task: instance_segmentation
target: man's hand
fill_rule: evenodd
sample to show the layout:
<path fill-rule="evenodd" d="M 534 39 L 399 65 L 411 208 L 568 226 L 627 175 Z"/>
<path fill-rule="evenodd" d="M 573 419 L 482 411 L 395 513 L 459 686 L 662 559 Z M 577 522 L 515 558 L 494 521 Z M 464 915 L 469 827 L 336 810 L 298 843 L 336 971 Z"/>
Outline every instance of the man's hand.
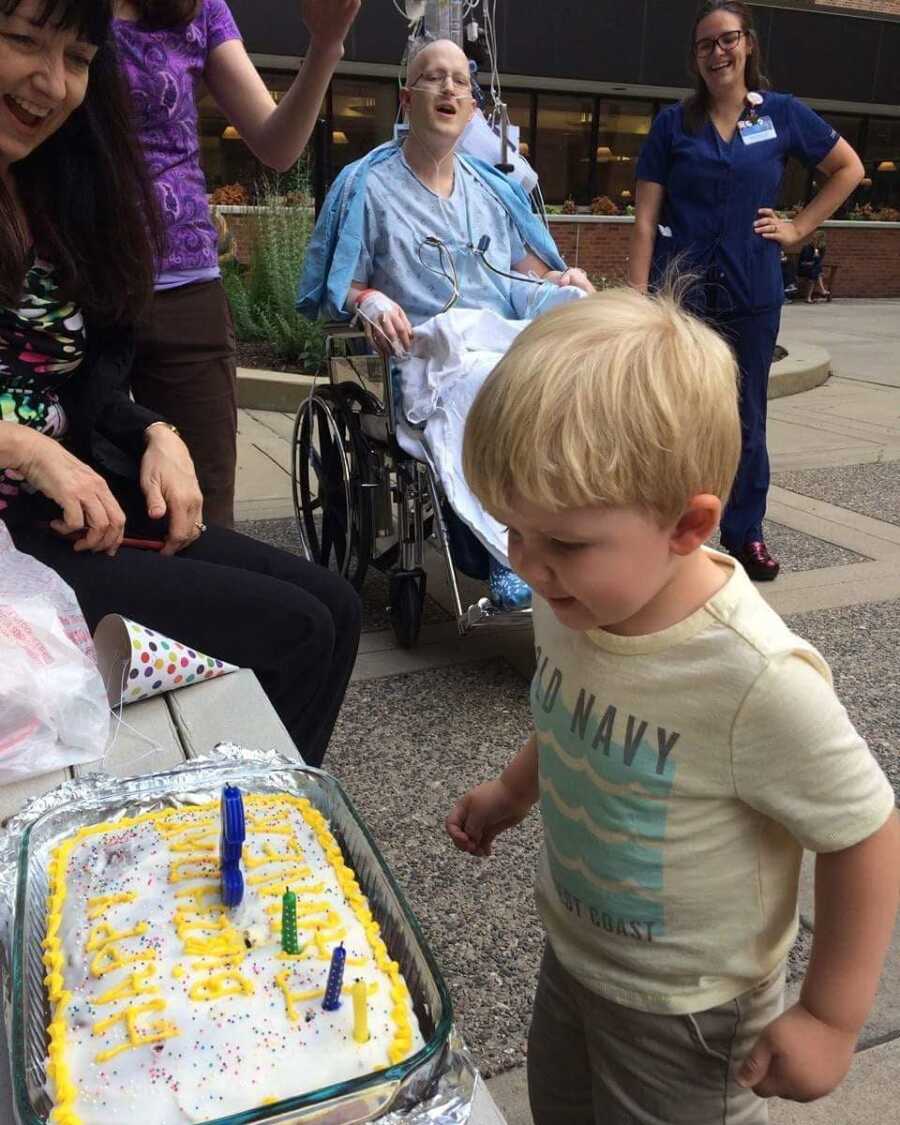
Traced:
<path fill-rule="evenodd" d="M 15 455 L 5 467 L 8 478 L 23 480 L 52 500 L 62 509 L 62 518 L 51 521 L 51 529 L 61 536 L 71 536 L 84 531 L 74 542 L 74 550 L 115 555 L 124 533 L 125 515 L 104 479 L 87 465 L 71 454 L 56 440 L 24 426 L 16 426 Z"/>
<path fill-rule="evenodd" d="M 818 1019 L 798 1002 L 765 1028 L 739 1071 L 737 1079 L 739 1085 L 752 1088 L 758 1096 L 766 1098 L 775 1096 L 799 1102 L 809 1102 L 825 1096 L 835 1089 L 845 1076 L 852 1061 L 857 1036 L 852 1032 L 832 1026 Z"/>
<path fill-rule="evenodd" d="M 170 429 L 161 425 L 151 425 L 146 432 L 147 445 L 140 465 L 140 485 L 146 499 L 148 516 L 154 520 L 169 514 L 168 534 L 162 554 L 171 555 L 177 553 L 196 539 L 202 533 L 202 511 L 203 499 L 190 454 L 183 440 Z"/>
<path fill-rule="evenodd" d="M 541 280 L 550 281 L 560 286 L 572 286 L 579 289 L 588 294 L 596 292 L 595 288 L 584 271 L 575 267 L 560 271 L 548 271 Z"/>
<path fill-rule="evenodd" d="M 493 839 L 503 831 L 523 821 L 533 802 L 518 800 L 500 778 L 482 784 L 472 789 L 457 802 L 445 822 L 446 829 L 457 848 L 477 856 L 490 856 Z"/>
<path fill-rule="evenodd" d="M 777 242 L 787 251 L 797 248 L 805 241 L 806 236 L 804 232 L 800 231 L 792 220 L 780 218 L 771 208 L 759 208 L 758 213 L 759 217 L 754 223 L 754 232 L 765 239 Z"/>
<path fill-rule="evenodd" d="M 412 343 L 413 329 L 403 309 L 395 302 L 380 291 L 372 289 L 366 289 L 359 294 L 355 306 L 370 341 L 383 355 L 402 357 L 407 353 Z"/>
<path fill-rule="evenodd" d="M 345 38 L 361 7 L 361 0 L 303 0 L 301 7 L 302 18 L 310 34 L 311 43 L 320 48 L 329 48 L 342 47 Z"/>

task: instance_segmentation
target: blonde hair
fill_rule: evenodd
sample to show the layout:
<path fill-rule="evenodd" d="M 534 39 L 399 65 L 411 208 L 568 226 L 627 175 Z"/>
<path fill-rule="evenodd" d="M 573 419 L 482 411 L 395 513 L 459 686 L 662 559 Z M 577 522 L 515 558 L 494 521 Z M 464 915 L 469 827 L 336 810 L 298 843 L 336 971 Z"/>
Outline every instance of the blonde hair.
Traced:
<path fill-rule="evenodd" d="M 521 333 L 482 387 L 468 416 L 463 447 L 463 470 L 472 490 L 489 510 L 504 511 L 517 496 L 551 511 L 585 506 L 636 507 L 652 511 L 664 522 L 679 518 L 691 496 L 709 492 L 725 502 L 733 481 L 741 449 L 737 367 L 729 346 L 716 332 L 682 309 L 674 295 L 644 296 L 629 288 L 609 290 L 561 307 L 540 317 Z"/>

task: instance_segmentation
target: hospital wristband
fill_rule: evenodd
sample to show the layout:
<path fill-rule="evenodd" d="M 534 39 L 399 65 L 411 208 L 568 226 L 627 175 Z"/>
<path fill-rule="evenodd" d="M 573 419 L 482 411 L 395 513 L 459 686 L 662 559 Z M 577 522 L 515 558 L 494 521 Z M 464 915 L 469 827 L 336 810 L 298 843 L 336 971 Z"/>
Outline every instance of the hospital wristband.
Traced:
<path fill-rule="evenodd" d="M 361 303 L 370 296 L 375 295 L 382 295 L 380 291 L 372 288 L 368 288 L 363 290 L 362 290 L 357 293 L 354 307 L 358 309 Z"/>

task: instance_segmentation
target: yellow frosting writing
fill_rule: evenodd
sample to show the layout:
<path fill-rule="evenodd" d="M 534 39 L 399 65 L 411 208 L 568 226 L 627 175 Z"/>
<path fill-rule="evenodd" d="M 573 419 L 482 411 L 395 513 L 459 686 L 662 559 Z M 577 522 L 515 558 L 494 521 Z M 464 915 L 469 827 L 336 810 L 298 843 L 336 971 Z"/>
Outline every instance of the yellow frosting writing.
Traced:
<path fill-rule="evenodd" d="M 102 916 L 111 906 L 136 901 L 136 892 L 122 892 L 114 894 L 97 896 L 87 900 L 87 920 L 93 920 Z"/>
<path fill-rule="evenodd" d="M 252 995 L 255 990 L 253 983 L 237 971 L 234 970 L 213 975 L 192 985 L 188 993 L 189 998 L 196 1001 L 210 1001 L 233 995 Z"/>
<path fill-rule="evenodd" d="M 150 968 L 133 972 L 121 982 L 94 999 L 92 1003 L 97 1006 L 135 997 L 145 994 L 159 993 L 160 989 L 150 983 L 150 979 L 155 973 L 155 968 Z"/>
<path fill-rule="evenodd" d="M 109 923 L 103 922 L 94 926 L 90 932 L 85 948 L 89 952 L 104 948 L 108 944 L 129 938 L 143 935 L 148 931 L 148 924 L 144 921 L 129 930 L 116 931 Z"/>
<path fill-rule="evenodd" d="M 89 966 L 91 974 L 94 978 L 99 978 L 132 964 L 145 964 L 156 960 L 157 951 L 151 948 L 144 952 L 131 955 L 124 954 L 115 944 L 107 944 L 96 953 Z"/>
<path fill-rule="evenodd" d="M 263 854 L 255 857 L 252 853 L 246 852 L 242 855 L 242 862 L 247 870 L 253 870 L 264 865 L 275 863 L 295 863 L 302 854 L 300 847 L 296 840 L 292 838 L 287 843 L 287 851 L 283 853 L 277 852 L 270 843 L 263 844 Z"/>
<path fill-rule="evenodd" d="M 302 1002 L 322 998 L 325 994 L 325 989 L 315 989 L 296 992 L 291 992 L 289 984 L 291 970 L 287 969 L 276 974 L 275 981 L 284 996 L 287 1016 L 290 1021 L 297 1022 L 300 1017 L 295 1005 Z"/>
<path fill-rule="evenodd" d="M 197 856 L 191 855 L 181 859 L 173 860 L 170 866 L 169 879 L 170 883 L 177 883 L 192 879 L 218 874 L 219 868 L 218 859 L 207 856 Z"/>
<path fill-rule="evenodd" d="M 148 1044 L 156 1043 L 180 1034 L 179 1029 L 173 1024 L 164 1020 L 153 1021 L 146 1029 L 139 1028 L 137 1022 L 139 1017 L 150 1012 L 164 1011 L 166 1004 L 165 999 L 156 999 L 140 1005 L 134 1005 L 95 1024 L 91 1033 L 96 1036 L 104 1034 L 118 1023 L 124 1022 L 127 1036 L 127 1041 L 112 1048 L 99 1052 L 95 1057 L 95 1062 L 103 1063 L 126 1051 Z"/>

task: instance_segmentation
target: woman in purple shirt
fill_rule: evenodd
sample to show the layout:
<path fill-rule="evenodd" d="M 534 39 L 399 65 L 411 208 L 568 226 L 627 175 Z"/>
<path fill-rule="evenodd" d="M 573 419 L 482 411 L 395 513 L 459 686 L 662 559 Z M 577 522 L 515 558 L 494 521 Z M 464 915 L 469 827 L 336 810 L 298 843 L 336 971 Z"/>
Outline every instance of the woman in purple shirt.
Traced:
<path fill-rule="evenodd" d="M 217 261 L 217 236 L 208 211 L 205 179 L 200 166 L 195 87 L 200 78 L 258 159 L 280 172 L 291 167 L 305 148 L 335 67 L 343 53 L 343 41 L 360 6 L 360 0 L 304 0 L 300 8 L 311 39 L 303 67 L 277 106 L 248 56 L 226 0 L 116 0 L 113 28 L 122 66 L 131 93 L 138 134 L 157 192 L 166 228 L 166 249 L 159 268 L 153 304 L 139 327 L 132 386 L 135 400 L 174 421 L 191 450 L 204 496 L 204 519 L 227 526 L 232 524 L 236 446 L 236 383 L 234 333 Z"/>

